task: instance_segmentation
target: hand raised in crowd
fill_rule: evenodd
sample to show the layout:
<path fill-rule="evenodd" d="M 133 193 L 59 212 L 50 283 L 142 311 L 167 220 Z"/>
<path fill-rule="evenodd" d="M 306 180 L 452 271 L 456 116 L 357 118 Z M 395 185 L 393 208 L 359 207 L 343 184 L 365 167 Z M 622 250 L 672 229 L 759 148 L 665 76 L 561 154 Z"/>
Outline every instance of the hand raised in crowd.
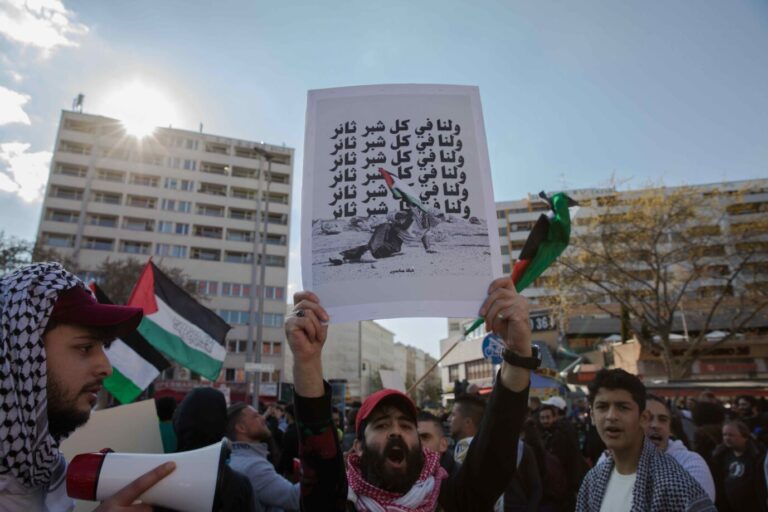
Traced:
<path fill-rule="evenodd" d="M 294 312 L 286 318 L 285 327 L 285 334 L 294 358 L 294 384 L 296 391 L 300 396 L 311 397 L 323 396 L 324 392 L 322 376 L 321 353 L 326 340 L 328 327 L 326 323 L 330 318 L 319 302 L 319 298 L 313 292 L 303 291 L 294 294 Z"/>
<path fill-rule="evenodd" d="M 507 349 L 524 357 L 532 356 L 531 339 L 531 333 L 528 303 L 527 299 L 516 292 L 515 285 L 510 277 L 495 279 L 489 287 L 488 295 L 479 312 L 485 319 L 486 331 L 494 332 L 504 339 Z M 509 366 L 505 364 L 502 368 L 501 377 L 505 386 L 514 391 L 521 391 L 528 386 L 530 372 L 521 368 Z"/>
<path fill-rule="evenodd" d="M 171 461 L 163 464 L 149 471 L 132 482 L 108 499 L 102 502 L 93 512 L 115 512 L 119 511 L 142 512 L 152 512 L 153 508 L 151 504 L 133 504 L 141 495 L 174 471 L 176 467 L 175 463 Z"/>

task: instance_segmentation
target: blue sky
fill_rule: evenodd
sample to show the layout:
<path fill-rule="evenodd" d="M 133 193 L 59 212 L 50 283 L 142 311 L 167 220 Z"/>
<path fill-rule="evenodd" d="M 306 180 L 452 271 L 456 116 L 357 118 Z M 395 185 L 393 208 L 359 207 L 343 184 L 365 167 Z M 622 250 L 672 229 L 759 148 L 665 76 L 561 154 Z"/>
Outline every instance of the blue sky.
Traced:
<path fill-rule="evenodd" d="M 378 83 L 448 83 L 480 86 L 496 200 L 515 199 L 542 189 L 605 186 L 613 175 L 628 188 L 661 181 L 669 185 L 768 177 L 768 3 L 761 0 L 725 2 L 718 0 L 608 2 L 594 1 L 330 1 L 245 2 L 136 1 L 124 2 L 37 0 L 0 0 L 0 230 L 23 238 L 33 239 L 39 219 L 41 196 L 60 113 L 80 91 L 85 94 L 85 112 L 109 115 L 109 98 L 128 83 L 140 82 L 168 98 L 177 114 L 161 124 L 196 130 L 202 121 L 206 132 L 296 147 L 296 174 L 300 177 L 307 89 Z M 446 332 L 444 319 L 382 321 L 401 340 L 438 353 L 438 341 Z M 298 245 L 291 246 L 290 282 L 299 287 Z M 296 214 L 292 241 L 299 242 Z"/>

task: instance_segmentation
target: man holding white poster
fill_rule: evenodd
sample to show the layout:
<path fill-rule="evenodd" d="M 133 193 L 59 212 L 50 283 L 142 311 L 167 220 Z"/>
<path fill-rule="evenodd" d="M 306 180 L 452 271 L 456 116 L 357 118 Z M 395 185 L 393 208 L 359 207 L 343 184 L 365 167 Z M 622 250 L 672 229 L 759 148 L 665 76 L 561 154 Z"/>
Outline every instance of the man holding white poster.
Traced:
<path fill-rule="evenodd" d="M 354 87 L 309 91 L 308 100 L 303 186 L 302 261 L 304 286 L 323 296 L 326 309 L 335 322 L 410 316 L 471 316 L 485 295 L 485 284 L 499 275 L 501 267 L 489 164 L 478 89 L 474 87 L 433 85 L 387 85 Z"/>

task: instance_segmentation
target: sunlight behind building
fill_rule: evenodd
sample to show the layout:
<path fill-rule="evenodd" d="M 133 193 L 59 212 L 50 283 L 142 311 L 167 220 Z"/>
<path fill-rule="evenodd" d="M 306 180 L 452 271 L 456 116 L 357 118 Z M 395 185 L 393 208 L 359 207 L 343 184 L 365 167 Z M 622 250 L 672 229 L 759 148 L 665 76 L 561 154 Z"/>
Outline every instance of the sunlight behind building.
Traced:
<path fill-rule="evenodd" d="M 162 125 L 177 124 L 179 120 L 177 111 L 172 101 L 160 91 L 139 81 L 135 81 L 111 93 L 104 101 L 103 113 L 120 120 L 123 124 L 128 134 L 138 138 L 142 138 L 152 134 L 156 127 Z"/>

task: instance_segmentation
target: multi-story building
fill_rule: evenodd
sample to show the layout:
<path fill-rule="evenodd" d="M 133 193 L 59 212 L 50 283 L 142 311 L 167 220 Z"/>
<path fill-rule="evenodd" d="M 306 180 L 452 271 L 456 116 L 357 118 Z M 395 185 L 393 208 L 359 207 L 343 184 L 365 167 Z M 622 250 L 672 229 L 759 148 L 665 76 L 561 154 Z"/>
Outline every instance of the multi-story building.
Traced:
<path fill-rule="evenodd" d="M 265 363 L 272 363 L 276 369 L 270 374 L 262 374 L 261 396 L 275 395 L 282 377 L 283 321 L 285 311 L 293 152 L 290 148 L 178 129 L 158 128 L 152 136 L 139 139 L 127 135 L 119 120 L 64 110 L 61 117 L 37 239 L 44 247 L 52 248 L 74 261 L 84 279 L 97 278 L 99 265 L 106 260 L 133 258 L 143 262 L 150 257 L 161 265 L 180 269 L 195 282 L 205 304 L 233 326 L 227 338 L 228 352 L 221 377 L 235 393 L 245 394 L 243 366 L 250 318 L 255 318 L 250 296 L 252 283 L 264 297 L 263 334 L 260 349 Z M 263 256 L 265 267 L 264 281 L 260 283 L 260 263 Z"/>
<path fill-rule="evenodd" d="M 583 355 L 598 367 L 607 363 L 612 364 L 609 346 L 621 332 L 620 320 L 587 304 L 574 304 L 567 318 L 558 318 L 548 307 L 560 291 L 553 286 L 552 274 L 555 270 L 550 269 L 523 292 L 531 305 L 532 315 L 542 319 L 533 338 L 547 343 L 554 353 L 563 352 L 560 340 L 566 338 L 570 349 Z M 700 185 L 692 187 L 704 198 L 716 197 L 726 212 L 716 228 L 724 233 L 764 230 L 764 224 L 759 222 L 768 212 L 768 179 Z M 523 199 L 496 203 L 499 236 L 504 274 L 508 275 L 538 217 L 549 209 L 546 203 L 534 194 Z M 483 357 L 481 347 L 484 331 L 478 330 L 461 346 L 455 348 L 441 364 L 444 397 L 452 398 L 453 381 L 466 379 L 482 387 L 492 380 L 493 370 Z M 637 196 L 644 190 L 620 192 L 613 187 L 567 191 L 580 204 L 577 218 L 584 219 L 601 213 L 606 205 Z M 749 350 L 740 349 L 747 356 L 745 361 L 730 360 L 719 365 L 707 362 L 718 356 L 713 355 L 694 365 L 693 372 L 696 375 L 710 368 L 722 368 L 740 369 L 742 374 L 763 375 L 768 365 L 768 359 L 748 360 L 758 355 L 763 356 L 763 350 L 754 347 Z M 750 243 L 759 245 L 760 249 L 748 272 L 758 286 L 768 289 L 768 231 L 751 237 Z M 745 242 L 738 236 L 732 236 L 723 246 L 712 249 L 713 264 L 733 265 L 732 255 L 739 251 L 738 244 Z M 658 354 L 642 353 L 636 366 L 641 374 L 661 378 L 664 374 Z M 461 335 L 462 328 L 473 319 L 448 319 L 449 337 L 441 341 L 441 355 L 445 353 Z M 587 223 L 579 222 L 574 225 L 572 236 L 578 237 Z M 727 346 L 751 346 L 755 343 L 742 343 L 741 338 L 727 342 Z M 764 330 L 768 325 L 757 319 L 752 326 Z M 684 321 L 682 312 L 676 327 L 682 334 Z M 564 357 L 564 367 L 573 358 Z M 734 355 L 733 350 L 723 347 L 724 351 Z"/>
<path fill-rule="evenodd" d="M 324 377 L 339 389 L 343 389 L 344 397 L 337 397 L 338 401 L 353 402 L 361 401 L 383 386 L 380 370 L 390 370 L 397 373 L 402 385 L 407 387 L 414 383 L 436 360 L 420 349 L 394 341 L 394 333 L 373 321 L 356 322 L 330 325 L 322 356 Z M 439 387 L 439 374 L 433 372 L 415 391 L 414 396 L 420 404 L 426 397 L 428 386 Z M 293 359 L 290 350 L 286 350 L 284 354 L 285 382 L 293 383 Z"/>

